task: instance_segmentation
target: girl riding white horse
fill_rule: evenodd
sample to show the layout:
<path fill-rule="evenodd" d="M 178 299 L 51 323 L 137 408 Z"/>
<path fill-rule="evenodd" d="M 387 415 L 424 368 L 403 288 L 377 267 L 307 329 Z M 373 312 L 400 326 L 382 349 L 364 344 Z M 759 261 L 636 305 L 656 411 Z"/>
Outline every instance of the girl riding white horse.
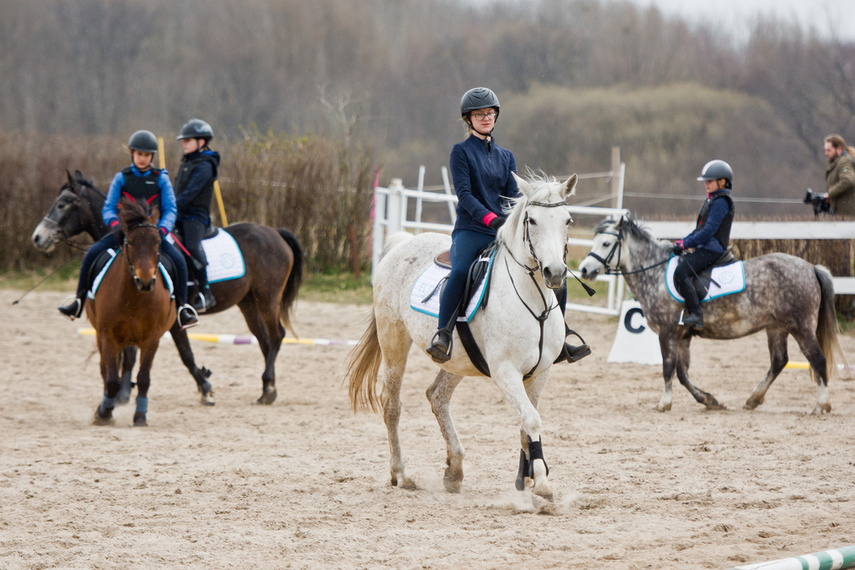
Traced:
<path fill-rule="evenodd" d="M 499 247 L 493 262 L 489 303 L 473 316 L 468 325 L 489 367 L 490 375 L 519 416 L 522 449 L 517 489 L 529 488 L 542 497 L 552 497 L 541 446 L 542 422 L 536 407 L 553 362 L 563 349 L 565 324 L 554 292 L 564 284 L 567 272 L 564 257 L 571 219 L 564 202 L 573 192 L 578 178 L 574 175 L 564 183 L 542 180 L 525 181 L 514 174 L 523 196 L 516 201 L 506 223 L 498 230 Z M 445 235 L 426 233 L 398 241 L 381 259 L 374 276 L 374 305 L 369 327 L 350 356 L 347 377 L 351 402 L 355 412 L 361 408 L 382 409 L 391 449 L 391 484 L 413 487 L 405 473 L 397 428 L 401 411 L 401 383 L 411 345 L 426 347 L 436 330 L 436 318 L 416 311 L 410 307 L 410 292 L 415 282 L 440 252 L 448 249 L 452 241 Z M 464 376 L 482 376 L 463 350 L 457 350 L 441 369 L 426 393 L 447 444 L 447 465 L 444 480 L 447 491 L 458 492 L 462 481 L 464 451 L 451 418 L 449 405 L 453 392 Z M 375 393 L 378 371 L 381 378 L 382 398 Z"/>

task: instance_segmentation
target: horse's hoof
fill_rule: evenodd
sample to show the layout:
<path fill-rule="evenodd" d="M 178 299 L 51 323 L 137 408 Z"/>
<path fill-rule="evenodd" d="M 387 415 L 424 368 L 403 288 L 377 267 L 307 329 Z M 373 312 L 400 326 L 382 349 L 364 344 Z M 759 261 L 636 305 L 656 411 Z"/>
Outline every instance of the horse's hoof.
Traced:
<path fill-rule="evenodd" d="M 258 399 L 257 404 L 270 405 L 276 400 L 277 396 L 277 391 L 275 386 L 268 386 L 264 388 L 262 396 Z"/>
<path fill-rule="evenodd" d="M 130 392 L 119 392 L 116 398 L 116 405 L 125 405 L 129 403 L 130 399 Z"/>
<path fill-rule="evenodd" d="M 811 415 L 822 415 L 831 412 L 831 404 L 825 404 L 823 405 L 817 405 L 811 413 Z"/>
<path fill-rule="evenodd" d="M 449 477 L 444 477 L 443 481 L 446 491 L 450 493 L 460 493 L 461 489 L 461 481 L 448 478 Z"/>
<path fill-rule="evenodd" d="M 398 481 L 397 486 L 402 489 L 413 491 L 418 489 L 417 484 L 411 479 L 407 477 L 401 477 Z"/>
<path fill-rule="evenodd" d="M 654 410 L 660 412 L 670 412 L 672 408 L 672 404 L 670 402 L 669 404 L 663 405 L 658 405 L 654 407 Z"/>
<path fill-rule="evenodd" d="M 748 410 L 753 410 L 760 406 L 764 401 L 765 400 L 760 400 L 748 399 L 743 406 L 743 409 Z"/>
<path fill-rule="evenodd" d="M 544 483 L 539 485 L 535 485 L 532 489 L 532 493 L 536 496 L 551 502 L 553 499 L 553 493 L 548 483 Z"/>
<path fill-rule="evenodd" d="M 204 406 L 215 406 L 215 401 L 213 397 L 213 392 L 209 392 L 205 394 L 203 393 L 200 399 L 201 404 Z"/>
<path fill-rule="evenodd" d="M 93 419 L 93 425 L 102 426 L 111 426 L 115 424 L 115 420 L 112 416 L 112 413 L 106 417 L 102 417 L 100 411 L 96 409 Z"/>
<path fill-rule="evenodd" d="M 133 418 L 133 423 L 134 427 L 147 427 L 148 425 L 146 419 L 146 413 L 136 412 Z"/>

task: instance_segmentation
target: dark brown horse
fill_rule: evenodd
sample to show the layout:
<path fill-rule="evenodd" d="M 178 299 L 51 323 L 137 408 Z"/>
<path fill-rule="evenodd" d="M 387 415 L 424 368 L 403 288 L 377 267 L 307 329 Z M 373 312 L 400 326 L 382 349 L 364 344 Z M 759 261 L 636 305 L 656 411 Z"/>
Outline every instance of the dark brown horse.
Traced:
<path fill-rule="evenodd" d="M 223 229 L 235 239 L 244 257 L 246 270 L 244 276 L 236 279 L 211 283 L 211 289 L 218 302 L 207 314 L 220 312 L 235 305 L 239 307 L 251 332 L 256 336 L 265 359 L 265 369 L 262 376 L 263 392 L 257 403 L 270 404 L 275 401 L 277 394 L 275 382 L 275 361 L 287 328 L 292 334 L 291 313 L 302 280 L 303 268 L 303 254 L 297 238 L 287 229 L 274 229 L 251 223 L 237 223 Z M 107 232 L 100 215 L 106 196 L 77 171 L 73 177 L 69 172 L 59 195 L 32 235 L 34 246 L 49 253 L 58 241 L 65 240 L 85 232 L 97 241 Z M 170 330 L 182 361 L 195 380 L 204 405 L 213 405 L 213 392 L 208 378 L 211 372 L 205 368 L 197 367 L 186 332 L 174 324 Z M 130 355 L 124 359 L 123 394 L 130 394 L 130 373 L 134 358 Z"/>
<path fill-rule="evenodd" d="M 104 389 L 103 399 L 96 411 L 94 421 L 100 425 L 113 423 L 113 410 L 120 387 L 119 367 L 123 349 L 128 346 L 139 347 L 140 363 L 137 379 L 138 390 L 133 420 L 134 426 L 145 426 L 150 382 L 150 371 L 160 339 L 176 320 L 176 308 L 158 265 L 161 238 L 157 225 L 159 213 L 156 207 L 152 212 L 145 203 L 122 197 L 119 212 L 121 223 L 119 241 L 122 245 L 104 274 L 93 300 L 85 304 L 88 319 L 95 329 Z"/>

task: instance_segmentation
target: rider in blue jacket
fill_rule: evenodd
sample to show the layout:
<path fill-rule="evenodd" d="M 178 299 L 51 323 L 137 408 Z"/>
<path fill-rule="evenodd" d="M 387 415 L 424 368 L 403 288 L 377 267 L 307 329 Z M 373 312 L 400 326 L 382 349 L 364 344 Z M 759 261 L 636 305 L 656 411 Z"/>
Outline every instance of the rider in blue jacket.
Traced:
<path fill-rule="evenodd" d="M 704 325 L 700 301 L 692 279 L 702 271 L 715 263 L 728 248 L 731 227 L 735 211 L 731 194 L 733 173 L 729 164 L 722 160 L 713 160 L 704 165 L 698 181 L 703 181 L 708 196 L 698 215 L 696 227 L 689 235 L 673 244 L 673 254 L 682 256 L 674 275 L 674 283 L 677 290 L 685 299 L 688 316 L 683 317 L 683 325 L 701 331 Z M 690 249 L 695 249 L 690 253 L 682 253 Z"/>
<path fill-rule="evenodd" d="M 176 218 L 176 205 L 174 192 L 166 170 L 152 169 L 152 164 L 157 148 L 157 138 L 149 131 L 136 131 L 130 138 L 128 144 L 133 164 L 116 174 L 110 186 L 102 212 L 103 222 L 112 230 L 89 248 L 81 265 L 76 298 L 57 309 L 63 314 L 74 320 L 82 315 L 91 268 L 98 256 L 108 249 L 118 250 L 120 246 L 115 231 L 119 225 L 118 204 L 123 194 L 137 200 L 145 200 L 151 204 L 158 204 L 160 211 L 158 226 L 164 239 L 161 240 L 161 251 L 173 261 L 178 274 L 175 280 L 175 296 L 178 306 L 178 323 L 184 329 L 198 324 L 197 314 L 191 306 L 186 304 L 187 278 L 186 266 L 182 256 L 165 238 L 171 230 Z"/>
<path fill-rule="evenodd" d="M 497 231 L 506 220 L 505 214 L 511 198 L 517 197 L 520 193 L 512 174 L 517 170 L 514 156 L 510 151 L 495 144 L 492 135 L 500 110 L 499 100 L 491 89 L 480 87 L 466 91 L 461 101 L 461 115 L 469 134 L 467 139 L 453 146 L 450 157 L 450 168 L 458 203 L 456 208 L 457 218 L 452 234 L 451 259 L 451 271 L 441 296 L 437 331 L 426 351 L 439 364 L 451 359 L 452 333 L 458 316 L 469 268 L 481 250 L 495 240 Z M 557 362 L 562 360 L 575 361 L 591 353 L 587 344 L 577 347 L 566 344 Z M 559 302 L 563 314 L 566 303 L 566 287 L 559 294 Z"/>

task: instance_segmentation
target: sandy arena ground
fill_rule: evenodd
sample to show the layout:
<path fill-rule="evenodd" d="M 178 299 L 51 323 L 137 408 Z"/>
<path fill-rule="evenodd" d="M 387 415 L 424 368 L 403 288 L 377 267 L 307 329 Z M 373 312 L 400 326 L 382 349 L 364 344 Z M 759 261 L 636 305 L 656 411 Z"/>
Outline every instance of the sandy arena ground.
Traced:
<path fill-rule="evenodd" d="M 467 451 L 463 492 L 450 495 L 442 489 L 445 446 L 424 394 L 434 375 L 432 362 L 414 350 L 405 383 L 402 440 L 409 473 L 421 487 L 413 492 L 389 486 L 386 432 L 381 417 L 365 413 L 353 416 L 341 385 L 348 347 L 285 345 L 277 361 L 279 399 L 270 408 L 253 404 L 261 392 L 262 359 L 257 347 L 192 342 L 199 362 L 213 370 L 217 406 L 201 407 L 193 381 L 182 367 L 170 338 L 163 341 L 154 366 L 147 428 L 132 428 L 133 404 L 116 409 L 116 426 L 96 427 L 90 423 L 103 389 L 93 337 L 76 334 L 79 324 L 63 320 L 55 309 L 66 295 L 34 292 L 13 306 L 21 291 L 0 290 L 0 355 L 0 568 L 657 568 L 725 568 L 855 544 L 855 380 L 844 373 L 830 383 L 832 415 L 812 417 L 816 391 L 806 370 L 785 370 L 759 409 L 745 412 L 741 406 L 768 366 L 765 334 L 730 342 L 695 341 L 692 378 L 729 408 L 723 412 L 707 412 L 676 382 L 672 413 L 653 412 L 663 387 L 659 366 L 607 363 L 617 319 L 574 313 L 570 319 L 596 352 L 581 363 L 556 367 L 541 403 L 544 448 L 556 497 L 547 508 L 513 488 L 519 451 L 517 418 L 490 380 L 470 378 L 462 382 L 453 402 L 456 424 Z M 363 330 L 369 307 L 298 302 L 295 326 L 303 338 L 357 339 Z M 206 318 L 194 332 L 249 334 L 239 312 L 235 309 Z M 855 364 L 855 334 L 841 339 L 848 356 Z M 791 359 L 805 360 L 791 341 Z"/>

